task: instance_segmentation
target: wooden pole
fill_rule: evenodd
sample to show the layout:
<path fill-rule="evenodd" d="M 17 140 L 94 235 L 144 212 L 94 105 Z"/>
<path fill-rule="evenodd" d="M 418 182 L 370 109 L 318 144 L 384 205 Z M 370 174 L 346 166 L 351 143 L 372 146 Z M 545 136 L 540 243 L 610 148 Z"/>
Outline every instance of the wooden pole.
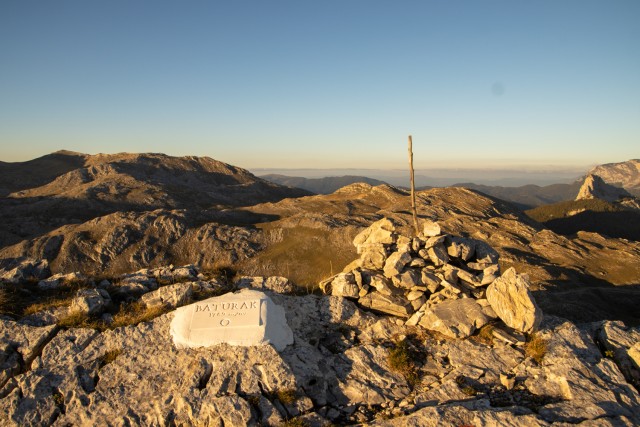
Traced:
<path fill-rule="evenodd" d="M 415 190 L 414 171 L 413 162 L 412 139 L 412 135 L 408 135 L 408 149 L 409 159 L 410 175 L 411 197 L 412 210 L 414 226 L 416 237 L 420 232 L 417 217 L 416 203 Z"/>

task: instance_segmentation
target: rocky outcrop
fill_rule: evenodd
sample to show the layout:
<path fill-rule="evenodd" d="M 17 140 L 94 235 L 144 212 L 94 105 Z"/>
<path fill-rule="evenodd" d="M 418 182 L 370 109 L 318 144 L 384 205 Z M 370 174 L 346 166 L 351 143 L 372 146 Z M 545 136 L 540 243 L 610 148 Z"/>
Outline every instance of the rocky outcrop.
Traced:
<path fill-rule="evenodd" d="M 575 200 L 592 199 L 600 199 L 609 202 L 615 202 L 625 198 L 632 198 L 633 196 L 624 189 L 606 183 L 600 176 L 596 175 L 590 174 L 585 179 L 577 195 Z"/>
<path fill-rule="evenodd" d="M 610 184 L 614 184 L 630 190 L 640 190 L 640 159 L 633 159 L 623 162 L 599 165 L 590 170 L 588 174 L 591 175 L 596 175 L 600 177 L 606 182 Z"/>
<path fill-rule="evenodd" d="M 293 333 L 293 343 L 278 351 L 270 345 L 239 347 L 222 343 L 207 347 L 181 349 L 174 347 L 169 329 L 176 312 L 170 312 L 148 322 L 105 331 L 77 328 L 31 327 L 12 320 L 0 319 L 0 345 L 5 350 L 0 358 L 0 420 L 3 425 L 107 425 L 116 420 L 133 425 L 197 424 L 239 426 L 260 424 L 275 426 L 292 417 L 310 425 L 361 423 L 368 425 L 564 425 L 633 425 L 640 422 L 640 395 L 624 378 L 614 358 L 603 355 L 594 338 L 613 327 L 616 333 L 607 332 L 610 341 L 633 342 L 635 332 L 610 322 L 579 327 L 562 319 L 547 317 L 537 333 L 546 341 L 547 351 L 540 363 L 525 355 L 521 347 L 497 340 L 488 345 L 476 340 L 447 339 L 441 335 L 416 335 L 413 327 L 397 323 L 393 317 L 373 315 L 343 297 L 310 295 L 289 296 L 270 293 L 271 300 L 284 311 L 287 323 Z M 392 350 L 400 348 L 410 358 L 391 358 Z M 449 301 L 478 304 L 469 298 Z"/>
<path fill-rule="evenodd" d="M 361 257 L 347 266 L 346 271 L 320 283 L 321 289 L 328 294 L 357 300 L 360 306 L 379 312 L 406 318 L 408 324 L 439 332 L 453 338 L 466 338 L 494 318 L 500 318 L 508 326 L 522 332 L 533 332 L 542 320 L 542 312 L 537 306 L 530 291 L 526 277 L 517 275 L 514 269 L 510 269 L 500 278 L 497 252 L 485 242 L 468 238 L 443 234 L 440 225 L 433 221 L 425 221 L 421 235 L 411 238 L 398 234 L 392 222 L 388 218 L 383 218 L 360 232 L 353 241 Z M 483 305 L 477 304 L 476 299 L 484 301 Z"/>

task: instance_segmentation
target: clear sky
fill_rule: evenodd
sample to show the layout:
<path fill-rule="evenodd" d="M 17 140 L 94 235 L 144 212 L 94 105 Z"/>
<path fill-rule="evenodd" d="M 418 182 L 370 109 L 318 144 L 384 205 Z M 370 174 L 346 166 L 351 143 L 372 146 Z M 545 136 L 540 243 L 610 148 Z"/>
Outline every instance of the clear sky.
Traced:
<path fill-rule="evenodd" d="M 640 0 L 461 1 L 357 1 L 353 0 L 291 1 L 142 1 L 138 0 L 62 1 L 4 0 L 0 2 L 0 161 L 22 161 L 62 149 L 84 152 L 163 152 L 174 155 L 204 155 L 247 168 L 404 168 L 406 161 L 406 136 L 413 134 L 416 167 L 561 167 L 622 161 L 640 157 Z"/>

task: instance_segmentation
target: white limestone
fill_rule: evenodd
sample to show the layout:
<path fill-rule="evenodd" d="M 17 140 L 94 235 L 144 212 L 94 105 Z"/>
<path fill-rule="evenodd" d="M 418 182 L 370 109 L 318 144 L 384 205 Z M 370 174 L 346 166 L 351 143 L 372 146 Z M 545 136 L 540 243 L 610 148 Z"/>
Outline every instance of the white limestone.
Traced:
<path fill-rule="evenodd" d="M 170 329 L 174 344 L 178 348 L 209 347 L 217 344 L 225 343 L 236 346 L 251 346 L 272 344 L 279 351 L 293 343 L 293 333 L 287 323 L 284 309 L 274 303 L 264 292 L 245 289 L 236 293 L 230 293 L 217 297 L 211 298 L 177 309 L 173 320 Z"/>

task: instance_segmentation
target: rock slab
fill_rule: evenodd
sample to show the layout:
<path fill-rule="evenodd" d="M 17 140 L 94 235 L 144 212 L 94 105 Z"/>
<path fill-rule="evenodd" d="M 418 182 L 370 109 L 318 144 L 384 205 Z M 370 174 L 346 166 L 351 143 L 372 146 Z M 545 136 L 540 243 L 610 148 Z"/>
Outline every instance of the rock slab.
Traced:
<path fill-rule="evenodd" d="M 293 333 L 287 323 L 284 309 L 273 302 L 269 296 L 262 292 L 250 290 L 243 290 L 236 293 L 230 293 L 217 297 L 211 298 L 177 309 L 174 318 L 171 323 L 170 329 L 174 344 L 178 348 L 207 347 L 224 343 L 236 346 L 255 346 L 271 344 L 279 351 L 293 343 Z"/>

